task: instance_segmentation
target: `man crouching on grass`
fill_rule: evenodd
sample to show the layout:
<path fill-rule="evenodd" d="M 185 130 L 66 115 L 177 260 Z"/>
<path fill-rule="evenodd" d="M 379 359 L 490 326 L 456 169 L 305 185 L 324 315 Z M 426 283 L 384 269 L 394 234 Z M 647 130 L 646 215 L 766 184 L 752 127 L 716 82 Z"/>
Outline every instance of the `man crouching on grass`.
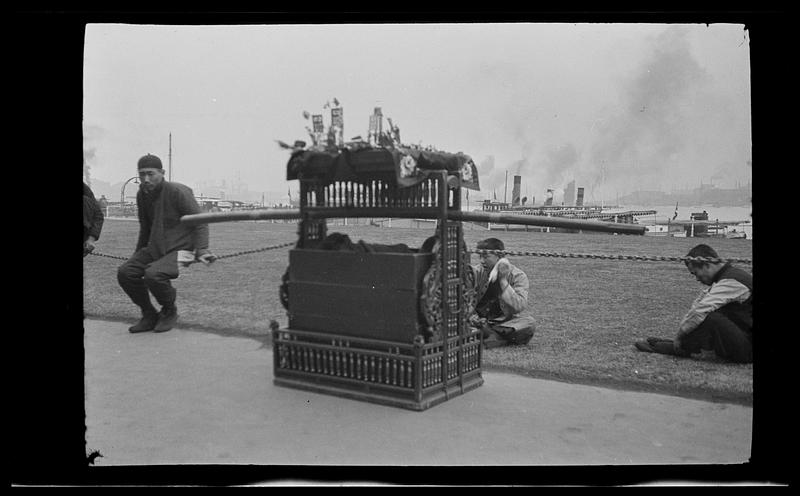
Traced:
<path fill-rule="evenodd" d="M 713 350 L 720 358 L 737 363 L 752 363 L 752 275 L 728 263 L 687 260 L 686 265 L 690 273 L 700 282 L 708 287 L 697 297 L 680 323 L 675 340 L 652 338 L 635 343 L 637 350 L 687 357 L 705 350 Z M 686 256 L 713 259 L 719 259 L 717 253 L 707 245 L 701 244 L 691 249 Z"/>
<path fill-rule="evenodd" d="M 511 344 L 523 345 L 529 342 L 535 331 L 534 319 L 526 313 L 528 302 L 529 280 L 524 272 L 510 263 L 506 258 L 494 253 L 480 253 L 480 264 L 472 266 L 475 274 L 476 294 L 476 302 L 475 312 L 470 318 L 471 325 L 482 330 L 485 348 L 490 348 Z M 495 238 L 489 238 L 477 243 L 477 250 L 504 250 L 504 242 Z"/>
<path fill-rule="evenodd" d="M 215 256 L 208 250 L 209 234 L 208 225 L 189 226 L 180 223 L 181 216 L 200 213 L 199 207 L 190 188 L 184 185 L 164 180 L 164 172 L 161 161 L 157 156 L 148 154 L 140 158 L 137 165 L 141 185 L 136 199 L 140 228 L 135 254 L 118 268 L 118 281 L 121 287 L 135 304 L 141 308 L 142 318 L 128 330 L 133 333 L 152 331 L 163 332 L 170 330 L 177 321 L 176 292 L 170 281 L 179 277 L 179 263 L 188 264 L 195 260 L 208 264 L 215 260 Z M 151 301 L 150 292 L 161 307 L 157 312 Z M 179 259 L 179 255 L 187 255 L 188 260 Z"/>

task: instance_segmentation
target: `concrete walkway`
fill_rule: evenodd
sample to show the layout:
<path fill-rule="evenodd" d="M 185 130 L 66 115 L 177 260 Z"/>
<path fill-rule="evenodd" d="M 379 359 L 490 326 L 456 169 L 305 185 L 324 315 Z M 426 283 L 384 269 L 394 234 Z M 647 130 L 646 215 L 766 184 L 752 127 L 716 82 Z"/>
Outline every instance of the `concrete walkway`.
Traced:
<path fill-rule="evenodd" d="M 324 465 L 504 465 L 741 464 L 750 458 L 753 407 L 694 400 L 650 393 L 631 392 L 528 378 L 510 374 L 483 371 L 485 383 L 479 388 L 422 412 L 418 412 L 275 386 L 272 382 L 272 352 L 258 341 L 243 337 L 224 337 L 201 331 L 176 329 L 166 333 L 129 334 L 125 323 L 85 320 L 86 449 L 100 451 L 95 466 L 186 464 Z"/>

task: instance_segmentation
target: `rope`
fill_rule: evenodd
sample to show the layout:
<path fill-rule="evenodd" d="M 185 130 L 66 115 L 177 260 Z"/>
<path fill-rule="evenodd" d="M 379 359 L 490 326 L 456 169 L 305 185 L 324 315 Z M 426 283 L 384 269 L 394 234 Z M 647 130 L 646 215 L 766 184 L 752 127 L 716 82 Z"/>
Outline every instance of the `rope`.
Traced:
<path fill-rule="evenodd" d="M 728 262 L 746 264 L 752 264 L 752 260 L 740 258 L 727 258 L 729 259 L 702 257 L 677 257 L 630 255 L 585 254 L 574 253 L 540 252 L 497 250 L 470 250 L 469 253 L 480 254 L 487 254 L 525 256 L 560 258 L 595 259 L 608 260 L 645 261 L 674 262 L 698 262 L 721 263 Z M 295 242 L 282 243 L 257 249 L 240 251 L 224 255 L 217 256 L 215 260 L 220 260 L 230 258 L 293 246 Z M 90 255 L 121 260 L 127 260 L 128 258 L 93 251 Z"/>
<path fill-rule="evenodd" d="M 224 255 L 217 256 L 215 260 L 218 260 L 240 256 L 250 254 L 263 252 L 271 250 L 294 246 L 297 242 L 290 242 L 277 245 L 269 246 L 263 248 L 236 252 Z"/>
<path fill-rule="evenodd" d="M 128 258 L 119 256 L 111 255 L 93 251 L 93 252 L 89 253 L 89 256 L 90 255 L 109 258 L 121 260 L 128 260 Z"/>
<path fill-rule="evenodd" d="M 579 254 L 573 253 L 539 252 L 529 252 L 502 250 L 470 250 L 470 253 L 481 254 L 511 255 L 522 256 L 532 256 L 562 258 L 575 258 L 594 259 L 617 260 L 652 261 L 685 262 L 691 261 L 697 262 L 723 263 L 727 262 L 747 264 L 752 264 L 751 259 L 732 258 L 726 259 L 720 258 L 698 257 L 676 257 L 654 256 L 632 255 Z"/>
<path fill-rule="evenodd" d="M 236 257 L 244 255 L 257 253 L 293 246 L 297 243 L 295 242 L 291 242 L 269 246 L 257 249 L 241 251 L 223 255 L 216 256 L 215 261 L 223 259 Z M 124 257 L 96 252 L 91 252 L 90 255 L 121 260 L 128 260 L 128 257 Z"/>

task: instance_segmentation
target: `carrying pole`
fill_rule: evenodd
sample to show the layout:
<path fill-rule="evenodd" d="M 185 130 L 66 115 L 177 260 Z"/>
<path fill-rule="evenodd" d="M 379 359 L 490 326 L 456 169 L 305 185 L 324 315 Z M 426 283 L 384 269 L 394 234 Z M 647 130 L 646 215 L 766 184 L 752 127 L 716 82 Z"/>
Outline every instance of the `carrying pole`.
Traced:
<path fill-rule="evenodd" d="M 486 212 L 469 212 L 457 210 L 449 210 L 447 215 L 450 220 L 474 222 L 489 222 L 493 224 L 508 224 L 560 228 L 577 230 L 623 234 L 644 235 L 646 226 L 631 224 L 622 224 L 599 221 L 535 215 L 521 215 Z M 266 209 L 258 210 L 202 213 L 183 216 L 181 222 L 191 225 L 236 221 L 280 219 L 297 219 L 301 217 L 299 209 Z M 305 210 L 310 218 L 375 218 L 387 216 L 387 209 L 379 207 L 345 208 L 307 207 Z M 398 218 L 439 219 L 441 215 L 437 210 L 421 207 L 416 209 L 412 208 L 392 212 L 391 217 Z"/>

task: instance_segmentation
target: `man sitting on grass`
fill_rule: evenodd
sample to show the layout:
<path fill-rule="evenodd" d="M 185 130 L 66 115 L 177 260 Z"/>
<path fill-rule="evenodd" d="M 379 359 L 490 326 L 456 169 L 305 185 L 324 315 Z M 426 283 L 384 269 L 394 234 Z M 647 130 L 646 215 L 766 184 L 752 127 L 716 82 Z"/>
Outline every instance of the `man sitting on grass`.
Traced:
<path fill-rule="evenodd" d="M 635 343 L 637 350 L 687 357 L 705 350 L 712 350 L 721 358 L 736 363 L 752 363 L 752 275 L 728 263 L 686 260 L 686 265 L 689 271 L 701 283 L 708 286 L 695 300 L 679 326 L 678 332 L 674 340 L 651 337 Z M 698 257 L 718 260 L 718 254 L 710 247 L 701 243 L 688 252 L 687 257 Z"/>
<path fill-rule="evenodd" d="M 476 293 L 476 309 L 470 320 L 472 326 L 482 329 L 485 347 L 490 348 L 512 344 L 527 344 L 536 330 L 532 316 L 527 315 L 529 282 L 526 274 L 521 270 L 510 263 L 506 258 L 494 253 L 480 253 L 480 264 L 472 266 L 475 273 Z M 477 243 L 477 250 L 504 250 L 504 242 L 495 238 L 489 238 Z"/>

